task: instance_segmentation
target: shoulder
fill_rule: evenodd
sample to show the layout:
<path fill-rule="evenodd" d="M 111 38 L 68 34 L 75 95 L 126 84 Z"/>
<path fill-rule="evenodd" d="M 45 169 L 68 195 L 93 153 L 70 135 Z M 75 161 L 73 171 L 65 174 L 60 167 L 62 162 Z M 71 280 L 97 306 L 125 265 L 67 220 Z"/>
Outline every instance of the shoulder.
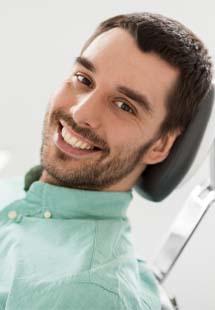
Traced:
<path fill-rule="evenodd" d="M 16 177 L 12 178 L 8 178 L 0 179 L 0 210 L 5 209 L 3 208 L 14 201 L 22 198 L 25 196 L 25 192 L 23 188 L 24 180 L 24 178 L 22 177 Z"/>

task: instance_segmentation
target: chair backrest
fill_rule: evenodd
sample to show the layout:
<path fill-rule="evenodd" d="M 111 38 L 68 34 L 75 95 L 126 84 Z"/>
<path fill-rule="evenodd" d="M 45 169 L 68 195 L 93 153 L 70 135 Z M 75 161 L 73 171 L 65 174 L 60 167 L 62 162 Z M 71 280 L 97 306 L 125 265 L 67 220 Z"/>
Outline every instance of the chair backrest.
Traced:
<path fill-rule="evenodd" d="M 174 144 L 170 153 L 166 160 L 156 165 L 149 165 L 145 170 L 139 179 L 134 188 L 140 195 L 149 200 L 159 202 L 168 196 L 180 183 L 186 176 L 190 169 L 189 177 L 204 159 L 206 155 L 204 151 L 210 148 L 215 137 L 215 125 L 214 90 L 214 84 L 212 84 L 211 88 L 200 104 L 198 110 L 183 134 L 181 134 Z M 207 142 L 208 143 L 207 147 L 200 148 L 201 143 L 205 140 L 205 135 L 206 131 L 209 138 Z M 204 149 L 201 153 L 200 149 Z"/>

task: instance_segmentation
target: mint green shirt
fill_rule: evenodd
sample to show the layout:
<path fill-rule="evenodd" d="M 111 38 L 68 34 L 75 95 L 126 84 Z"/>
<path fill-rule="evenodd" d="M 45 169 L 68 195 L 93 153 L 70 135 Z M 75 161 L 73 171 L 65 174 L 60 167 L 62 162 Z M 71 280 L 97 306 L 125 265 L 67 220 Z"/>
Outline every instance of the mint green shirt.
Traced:
<path fill-rule="evenodd" d="M 0 310 L 70 310 L 160 310 L 160 303 L 156 280 L 144 261 L 136 259 L 132 242 L 130 223 L 126 214 L 128 206 L 132 198 L 132 192 L 110 192 L 79 190 L 55 186 L 37 181 L 33 182 L 26 194 L 22 189 L 22 180 L 0 183 Z"/>

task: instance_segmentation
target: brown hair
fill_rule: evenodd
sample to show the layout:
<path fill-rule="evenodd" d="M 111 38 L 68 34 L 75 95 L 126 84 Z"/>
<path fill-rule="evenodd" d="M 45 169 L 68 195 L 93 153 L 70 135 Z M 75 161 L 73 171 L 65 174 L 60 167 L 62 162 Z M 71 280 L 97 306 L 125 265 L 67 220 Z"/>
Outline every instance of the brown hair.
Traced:
<path fill-rule="evenodd" d="M 95 38 L 104 32 L 116 27 L 119 27 L 129 32 L 135 38 L 138 48 L 144 52 L 152 52 L 156 53 L 163 59 L 175 67 L 179 68 L 180 72 L 180 76 L 176 85 L 169 95 L 166 103 L 167 115 L 160 128 L 160 135 L 164 135 L 169 131 L 179 128 L 184 129 L 188 124 L 197 110 L 200 102 L 210 88 L 212 79 L 212 62 L 207 50 L 202 42 L 192 32 L 179 22 L 163 16 L 159 14 L 145 13 L 134 13 L 115 16 L 104 21 L 99 25 L 94 33 L 87 41 L 81 51 L 81 54 Z"/>

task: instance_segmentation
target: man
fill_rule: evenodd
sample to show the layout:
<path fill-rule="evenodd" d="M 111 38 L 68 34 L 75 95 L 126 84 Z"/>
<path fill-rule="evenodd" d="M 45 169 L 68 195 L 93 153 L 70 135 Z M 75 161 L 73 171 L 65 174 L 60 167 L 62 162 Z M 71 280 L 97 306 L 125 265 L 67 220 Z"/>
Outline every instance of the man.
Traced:
<path fill-rule="evenodd" d="M 62 309 L 115 310 L 160 309 L 160 303 L 155 279 L 144 263 L 136 260 L 131 239 L 130 226 L 126 213 L 127 208 L 132 198 L 132 188 L 147 166 L 161 162 L 167 157 L 174 142 L 186 127 L 211 84 L 211 60 L 202 42 L 189 30 L 179 23 L 160 15 L 145 13 L 136 13 L 113 17 L 100 24 L 96 31 L 88 41 L 75 61 L 72 72 L 57 91 L 52 98 L 45 117 L 41 153 L 41 166 L 31 170 L 26 177 L 25 188 L 26 194 L 22 199 L 3 205 L 0 215 L 0 309 L 32 310 Z"/>

